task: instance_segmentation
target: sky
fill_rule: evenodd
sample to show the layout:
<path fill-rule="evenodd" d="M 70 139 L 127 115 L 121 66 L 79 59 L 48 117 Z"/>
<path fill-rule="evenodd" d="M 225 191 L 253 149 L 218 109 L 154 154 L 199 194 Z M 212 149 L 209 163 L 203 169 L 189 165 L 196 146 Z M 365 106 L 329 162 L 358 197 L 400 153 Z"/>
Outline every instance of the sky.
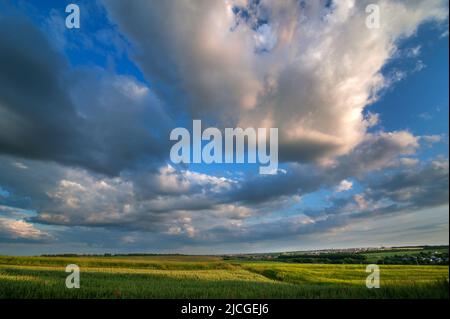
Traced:
<path fill-rule="evenodd" d="M 0 0 L 0 255 L 30 255 L 60 253 L 164 253 L 215 254 L 377 246 L 449 244 L 449 129 L 448 0 L 359 0 L 287 0 L 147 1 L 129 0 L 65 1 L 61 0 L 23 1 Z M 177 127 L 191 128 L 193 120 L 201 120 L 204 128 L 278 128 L 279 169 L 271 175 L 259 175 L 259 164 L 174 164 L 170 158 L 170 132 Z M 80 7 L 80 28 L 67 29 L 65 7 L 72 2 Z M 375 3 L 380 10 L 379 28 L 368 28 L 366 6 Z"/>

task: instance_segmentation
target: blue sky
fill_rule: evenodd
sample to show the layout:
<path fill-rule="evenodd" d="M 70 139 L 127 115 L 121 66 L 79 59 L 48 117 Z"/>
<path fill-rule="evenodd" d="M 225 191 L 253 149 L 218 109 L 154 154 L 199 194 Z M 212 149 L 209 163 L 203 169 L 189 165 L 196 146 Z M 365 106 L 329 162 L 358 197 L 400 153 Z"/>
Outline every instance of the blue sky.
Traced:
<path fill-rule="evenodd" d="M 448 70 L 448 37 L 441 37 L 433 24 L 427 24 L 419 28 L 415 36 L 410 39 L 402 41 L 400 49 L 416 48 L 420 47 L 420 57 L 400 59 L 389 64 L 385 69 L 386 73 L 398 68 L 407 70 L 415 67 L 418 60 L 424 62 L 424 69 L 404 79 L 391 88 L 383 98 L 368 109 L 380 113 L 383 127 L 387 130 L 407 129 L 417 134 L 431 135 L 436 134 L 448 134 L 448 110 L 449 98 L 448 87 L 449 83 Z M 437 151 L 448 156 L 448 145 L 443 144 L 435 146 Z M 403 105 L 408 105 L 406 112 L 398 112 L 404 109 Z"/>
<path fill-rule="evenodd" d="M 448 244 L 448 3 L 438 0 L 412 4 L 407 1 L 377 1 L 381 9 L 381 27 L 375 30 L 364 27 L 366 2 L 322 1 L 288 1 L 282 4 L 265 1 L 213 1 L 193 7 L 182 1 L 178 5 L 131 1 L 126 4 L 117 0 L 80 1 L 81 29 L 65 28 L 65 6 L 71 2 L 46 0 L 35 4 L 27 1 L 0 1 L 0 61 L 4 62 L 0 69 L 0 254 L 32 254 L 66 252 L 157 252 L 218 253 L 391 245 Z M 193 119 L 200 119 L 205 127 L 278 127 L 280 165 L 277 174 L 265 176 L 258 173 L 259 164 L 173 164 L 170 159 L 169 131 L 181 125 L 190 128 Z M 17 29 L 15 37 L 4 30 Z"/>

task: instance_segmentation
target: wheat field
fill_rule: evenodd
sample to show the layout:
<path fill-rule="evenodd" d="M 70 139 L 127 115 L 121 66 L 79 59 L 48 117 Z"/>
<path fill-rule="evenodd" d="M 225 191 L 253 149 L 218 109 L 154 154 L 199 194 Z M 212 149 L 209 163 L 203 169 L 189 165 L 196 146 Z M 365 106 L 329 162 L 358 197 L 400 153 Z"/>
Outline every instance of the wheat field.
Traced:
<path fill-rule="evenodd" d="M 0 256 L 0 298 L 222 298 L 388 298 L 448 298 L 448 266 L 380 265 L 381 285 L 380 289 L 368 289 L 365 285 L 366 276 L 365 265 L 301 264 L 274 262 L 254 262 L 223 260 L 219 257 L 197 256 L 157 256 L 135 257 L 14 257 Z M 65 285 L 65 279 L 69 274 L 64 271 L 67 264 L 77 264 L 80 268 L 80 289 L 68 289 Z"/>

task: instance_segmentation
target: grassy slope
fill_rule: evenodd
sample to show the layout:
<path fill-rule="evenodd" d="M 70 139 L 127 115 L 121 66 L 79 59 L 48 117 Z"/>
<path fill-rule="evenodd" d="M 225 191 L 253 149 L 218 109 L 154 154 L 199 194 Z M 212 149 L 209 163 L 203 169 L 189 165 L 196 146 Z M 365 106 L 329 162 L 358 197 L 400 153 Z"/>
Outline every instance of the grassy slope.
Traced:
<path fill-rule="evenodd" d="M 293 264 L 270 262 L 226 262 L 216 257 L 174 256 L 153 256 L 149 257 L 69 257 L 0 257 L 0 298 L 448 298 L 448 266 L 381 266 L 381 288 L 368 290 L 365 286 L 365 265 L 327 265 Z M 65 289 L 65 279 L 68 274 L 64 272 L 65 266 L 74 263 L 81 267 L 81 289 Z"/>

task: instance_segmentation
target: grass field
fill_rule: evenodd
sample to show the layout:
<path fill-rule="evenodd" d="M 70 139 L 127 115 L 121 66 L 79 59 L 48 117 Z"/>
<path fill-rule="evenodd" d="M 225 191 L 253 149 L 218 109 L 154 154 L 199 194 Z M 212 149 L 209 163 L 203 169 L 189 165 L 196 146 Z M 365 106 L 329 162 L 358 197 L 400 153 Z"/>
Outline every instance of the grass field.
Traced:
<path fill-rule="evenodd" d="M 381 289 L 367 289 L 365 285 L 365 265 L 295 264 L 276 262 L 261 262 L 225 261 L 218 257 L 196 256 L 156 256 L 134 257 L 0 257 L 0 298 L 448 298 L 448 266 L 435 266 L 381 265 Z M 69 264 L 77 264 L 81 271 L 81 289 L 66 289 L 65 284 L 66 273 L 64 268 Z"/>

